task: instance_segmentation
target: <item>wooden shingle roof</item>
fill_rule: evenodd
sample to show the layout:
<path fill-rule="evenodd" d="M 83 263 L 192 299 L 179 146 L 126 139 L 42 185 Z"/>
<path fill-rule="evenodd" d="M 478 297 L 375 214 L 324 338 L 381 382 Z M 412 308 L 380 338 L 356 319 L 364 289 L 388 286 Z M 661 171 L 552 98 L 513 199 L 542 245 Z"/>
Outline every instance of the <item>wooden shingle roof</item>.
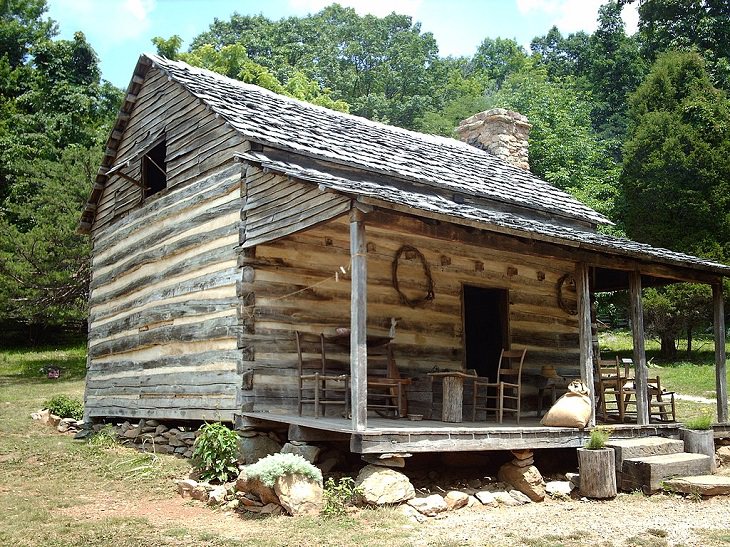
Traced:
<path fill-rule="evenodd" d="M 594 224 L 612 224 L 609 220 L 573 197 L 530 173 L 481 150 L 454 139 L 418 133 L 331 110 L 291 98 L 199 68 L 147 54 L 148 59 L 226 120 L 249 140 L 303 155 L 380 174 L 418 182 L 457 193 L 462 193 Z"/>

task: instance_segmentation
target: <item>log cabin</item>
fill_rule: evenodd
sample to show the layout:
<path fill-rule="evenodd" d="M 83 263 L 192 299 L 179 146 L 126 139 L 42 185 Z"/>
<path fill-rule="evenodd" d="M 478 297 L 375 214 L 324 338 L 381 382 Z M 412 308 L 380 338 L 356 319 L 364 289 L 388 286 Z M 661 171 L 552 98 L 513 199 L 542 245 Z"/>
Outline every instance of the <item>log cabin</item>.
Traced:
<path fill-rule="evenodd" d="M 439 420 L 444 394 L 435 372 L 461 372 L 493 377 L 501 348 L 526 349 L 525 379 L 553 370 L 593 385 L 593 364 L 597 354 L 591 315 L 591 296 L 599 291 L 629 290 L 638 392 L 647 381 L 640 288 L 680 281 L 711 284 L 714 292 L 718 422 L 728 422 L 722 280 L 730 274 L 729 266 L 601 233 L 609 219 L 529 172 L 527 165 L 527 119 L 499 108 L 470 118 L 458 128 L 463 140 L 425 135 L 312 105 L 182 63 L 146 53 L 139 58 L 79 226 L 92 241 L 86 417 L 95 420 L 124 417 L 175 420 L 218 420 L 239 424 L 288 423 L 291 436 L 307 440 L 339 434 L 358 452 L 466 450 L 576 446 L 583 442 L 582 431 L 543 428 L 523 422 L 518 431 L 486 422 L 445 423 Z M 296 332 L 331 335 L 347 333 L 347 343 L 331 354 L 344 362 L 350 380 L 351 412 L 346 416 L 299 414 Z M 367 410 L 368 336 L 389 337 L 398 373 L 412 381 L 405 388 L 410 413 L 425 417 L 423 423 L 379 418 Z M 649 426 L 646 404 L 639 396 L 635 431 Z M 525 381 L 525 409 L 535 409 L 538 386 Z M 470 404 L 467 384 L 461 394 L 465 408 Z"/>

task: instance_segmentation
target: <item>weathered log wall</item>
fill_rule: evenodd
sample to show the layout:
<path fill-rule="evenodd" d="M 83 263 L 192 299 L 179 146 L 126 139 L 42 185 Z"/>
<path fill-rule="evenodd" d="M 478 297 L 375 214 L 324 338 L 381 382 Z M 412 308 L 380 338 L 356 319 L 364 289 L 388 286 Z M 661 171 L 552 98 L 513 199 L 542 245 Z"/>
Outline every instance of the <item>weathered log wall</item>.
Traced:
<path fill-rule="evenodd" d="M 392 318 L 398 318 L 394 350 L 398 367 L 404 375 L 417 379 L 409 393 L 411 411 L 429 414 L 433 411 L 433 389 L 425 374 L 433 369 L 460 370 L 464 367 L 462 311 L 463 284 L 508 289 L 510 298 L 509 317 L 511 345 L 515 348 L 527 347 L 528 351 L 525 367 L 539 371 L 544 364 L 578 369 L 579 355 L 577 318 L 558 308 L 555 284 L 563 274 L 574 271 L 574 262 L 554 258 L 531 256 L 479 244 L 479 236 L 472 231 L 450 228 L 444 238 L 434 237 L 434 228 L 412 217 L 386 214 L 379 217 L 365 216 L 368 256 L 368 332 L 387 334 Z M 251 315 L 246 337 L 249 349 L 244 367 L 254 369 L 252 389 L 244 394 L 247 409 L 270 410 L 284 407 L 293 408 L 296 395 L 296 354 L 293 335 L 295 329 L 332 333 L 335 328 L 349 326 L 350 278 L 335 273 L 349 267 L 349 222 L 345 216 L 326 223 L 276 241 L 259 245 L 241 261 L 250 272 L 241 289 L 249 298 Z M 403 304 L 392 283 L 392 262 L 401 245 L 413 245 L 424 255 L 432 273 L 436 298 L 413 308 Z M 405 254 L 399 262 L 400 288 L 411 298 L 425 295 L 426 286 L 420 259 Z M 384 222 L 389 216 L 398 222 Z"/>
<path fill-rule="evenodd" d="M 140 153 L 164 135 L 167 145 L 167 188 L 142 202 L 139 188 L 122 177 L 111 177 L 101 199 L 92 234 L 93 243 L 89 327 L 89 368 L 87 377 L 86 406 L 89 417 L 116 416 L 174 419 L 233 420 L 242 371 L 241 356 L 237 341 L 240 330 L 235 283 L 240 277 L 236 251 L 241 223 L 241 166 L 232 156 L 245 145 L 242 139 L 197 100 L 152 68 L 141 91 L 117 156 L 119 161 L 131 160 L 124 172 L 139 180 Z"/>

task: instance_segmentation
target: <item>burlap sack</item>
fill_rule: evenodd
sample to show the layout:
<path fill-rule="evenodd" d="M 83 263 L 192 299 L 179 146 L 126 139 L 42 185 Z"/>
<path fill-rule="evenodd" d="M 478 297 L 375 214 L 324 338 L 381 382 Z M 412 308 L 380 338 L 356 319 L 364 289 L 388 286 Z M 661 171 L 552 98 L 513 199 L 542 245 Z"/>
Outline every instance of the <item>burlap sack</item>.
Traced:
<path fill-rule="evenodd" d="M 591 404 L 588 388 L 581 381 L 577 380 L 572 382 L 568 387 L 568 392 L 559 399 L 555 403 L 541 420 L 541 424 L 546 426 L 583 428 L 588 424 L 591 414 Z"/>

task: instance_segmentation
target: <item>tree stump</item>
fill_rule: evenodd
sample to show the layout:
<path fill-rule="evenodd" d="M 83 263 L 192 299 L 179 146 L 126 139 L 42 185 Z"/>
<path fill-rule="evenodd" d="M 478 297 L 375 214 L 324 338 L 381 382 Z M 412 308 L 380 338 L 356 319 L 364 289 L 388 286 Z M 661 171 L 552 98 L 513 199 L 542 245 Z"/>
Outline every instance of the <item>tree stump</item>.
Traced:
<path fill-rule="evenodd" d="M 586 497 L 599 499 L 614 498 L 617 494 L 614 448 L 606 448 L 591 450 L 584 448 L 577 448 L 580 479 L 580 494 Z"/>
<path fill-rule="evenodd" d="M 463 395 L 463 387 L 464 381 L 462 377 L 457 377 L 445 376 L 443 379 L 443 398 L 442 421 L 449 423 L 458 423 L 462 422 Z"/>
<path fill-rule="evenodd" d="M 711 471 L 714 475 L 716 471 L 714 433 L 713 429 L 705 430 L 680 429 L 680 437 L 684 444 L 684 451 L 689 453 L 709 455 L 711 459 Z"/>

